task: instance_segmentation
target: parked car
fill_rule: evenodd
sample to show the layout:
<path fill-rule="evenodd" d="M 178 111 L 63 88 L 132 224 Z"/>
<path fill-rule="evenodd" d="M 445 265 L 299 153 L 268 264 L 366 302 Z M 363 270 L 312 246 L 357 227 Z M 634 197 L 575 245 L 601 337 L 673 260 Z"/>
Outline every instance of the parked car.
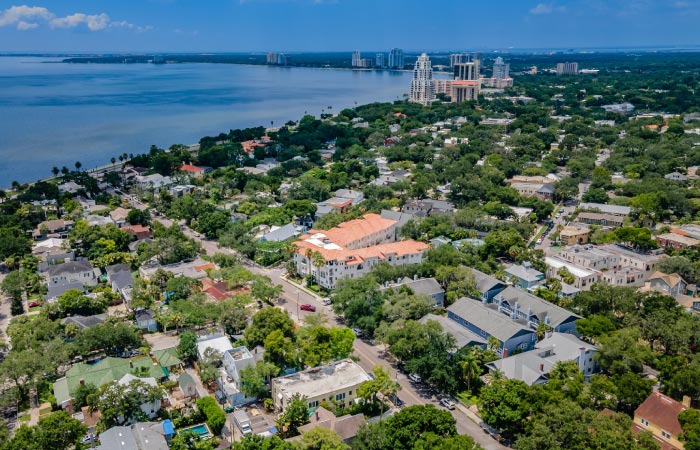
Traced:
<path fill-rule="evenodd" d="M 367 372 L 367 375 L 371 378 L 369 379 L 375 380 L 376 378 L 375 374 L 371 372 Z"/>
<path fill-rule="evenodd" d="M 413 382 L 416 383 L 421 383 L 422 379 L 419 375 L 413 373 L 408 375 L 408 379 Z"/>
<path fill-rule="evenodd" d="M 455 402 L 450 399 L 446 397 L 440 400 L 440 404 L 449 410 L 454 410 L 456 406 Z"/>
<path fill-rule="evenodd" d="M 316 307 L 312 305 L 308 304 L 301 304 L 300 307 L 301 310 L 306 311 L 314 312 L 316 311 Z"/>
<path fill-rule="evenodd" d="M 331 299 L 327 297 L 322 299 L 322 304 L 325 306 L 331 305 L 332 303 Z"/>
<path fill-rule="evenodd" d="M 352 330 L 356 337 L 362 337 L 363 333 L 361 329 L 357 328 L 353 328 Z"/>
<path fill-rule="evenodd" d="M 389 394 L 388 398 L 394 405 L 398 407 L 401 407 L 406 403 L 400 399 L 396 394 Z"/>
<path fill-rule="evenodd" d="M 32 301 L 28 303 L 28 307 L 31 308 L 41 306 L 41 302 L 37 301 Z"/>

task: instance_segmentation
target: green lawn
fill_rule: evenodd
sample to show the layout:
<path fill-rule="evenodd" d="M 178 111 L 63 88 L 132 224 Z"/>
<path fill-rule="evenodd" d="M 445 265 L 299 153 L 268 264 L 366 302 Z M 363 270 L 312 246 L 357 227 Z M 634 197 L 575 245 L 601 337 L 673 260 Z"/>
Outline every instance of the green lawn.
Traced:
<path fill-rule="evenodd" d="M 478 397 L 474 395 L 467 391 L 463 391 L 455 395 L 456 398 L 467 407 L 478 403 Z"/>

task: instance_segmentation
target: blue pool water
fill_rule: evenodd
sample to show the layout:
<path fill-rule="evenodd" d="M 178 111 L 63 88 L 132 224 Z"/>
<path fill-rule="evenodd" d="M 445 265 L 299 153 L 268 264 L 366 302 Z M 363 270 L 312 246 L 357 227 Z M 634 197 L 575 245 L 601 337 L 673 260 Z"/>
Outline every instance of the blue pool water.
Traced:
<path fill-rule="evenodd" d="M 206 424 L 202 423 L 188 428 L 185 428 L 179 431 L 179 433 L 183 433 L 189 431 L 191 431 L 197 434 L 202 438 L 211 436 L 211 432 Z"/>

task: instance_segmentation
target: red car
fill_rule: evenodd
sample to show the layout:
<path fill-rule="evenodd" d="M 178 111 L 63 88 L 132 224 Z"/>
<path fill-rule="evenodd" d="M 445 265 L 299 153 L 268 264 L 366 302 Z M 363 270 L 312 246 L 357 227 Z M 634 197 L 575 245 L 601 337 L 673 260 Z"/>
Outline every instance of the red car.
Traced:
<path fill-rule="evenodd" d="M 33 301 L 28 303 L 28 307 L 31 308 L 41 306 L 41 303 L 37 301 Z"/>
<path fill-rule="evenodd" d="M 301 304 L 300 307 L 300 309 L 306 311 L 314 312 L 316 311 L 316 307 L 312 305 L 308 304 Z"/>

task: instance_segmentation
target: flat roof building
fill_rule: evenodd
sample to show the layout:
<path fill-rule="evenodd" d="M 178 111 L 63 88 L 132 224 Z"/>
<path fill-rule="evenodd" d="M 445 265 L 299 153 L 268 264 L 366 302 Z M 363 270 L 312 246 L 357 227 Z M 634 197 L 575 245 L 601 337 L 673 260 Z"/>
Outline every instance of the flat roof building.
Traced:
<path fill-rule="evenodd" d="M 371 379 L 366 371 L 351 359 L 344 359 L 329 364 L 312 368 L 286 376 L 274 378 L 271 382 L 271 392 L 275 407 L 278 411 L 282 411 L 286 408 L 293 397 L 297 394 L 303 397 L 310 408 L 318 407 L 321 401 L 335 402 L 342 407 L 349 405 L 357 396 L 357 389 L 363 383 Z"/>

